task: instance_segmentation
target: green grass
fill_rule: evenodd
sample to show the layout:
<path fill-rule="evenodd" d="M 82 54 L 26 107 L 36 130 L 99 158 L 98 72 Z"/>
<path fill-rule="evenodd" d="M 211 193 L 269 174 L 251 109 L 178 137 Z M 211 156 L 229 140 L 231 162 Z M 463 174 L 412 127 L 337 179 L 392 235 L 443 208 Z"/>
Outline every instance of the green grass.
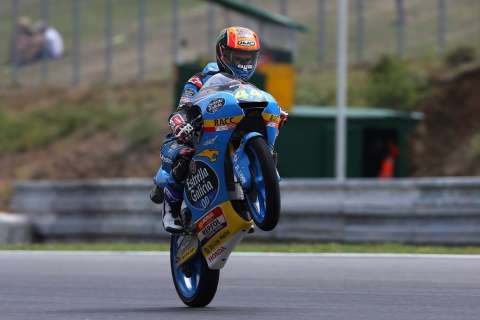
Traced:
<path fill-rule="evenodd" d="M 110 110 L 106 108 L 98 106 L 84 106 L 82 109 L 75 106 L 57 106 L 47 111 L 41 110 L 34 110 L 30 112 L 12 114 L 0 113 L 0 131 L 2 134 L 0 137 L 0 149 L 4 152 L 19 152 L 37 149 L 45 146 L 61 138 L 72 134 L 76 132 L 84 136 L 88 135 L 94 132 L 112 127 L 116 124 L 126 120 L 129 113 L 125 110 Z M 95 113 L 95 117 L 91 116 Z"/>
<path fill-rule="evenodd" d="M 239 245 L 235 250 L 239 252 L 281 252 L 304 253 L 382 253 L 437 254 L 480 254 L 480 246 L 462 247 L 430 246 L 417 246 L 388 243 L 382 244 L 356 244 L 322 243 L 261 243 L 247 242 Z M 169 247 L 168 243 L 164 242 L 153 243 L 147 242 L 145 243 L 60 243 L 34 244 L 0 245 L 0 250 L 36 250 L 59 251 L 116 251 L 120 252 L 125 251 L 167 251 Z"/>

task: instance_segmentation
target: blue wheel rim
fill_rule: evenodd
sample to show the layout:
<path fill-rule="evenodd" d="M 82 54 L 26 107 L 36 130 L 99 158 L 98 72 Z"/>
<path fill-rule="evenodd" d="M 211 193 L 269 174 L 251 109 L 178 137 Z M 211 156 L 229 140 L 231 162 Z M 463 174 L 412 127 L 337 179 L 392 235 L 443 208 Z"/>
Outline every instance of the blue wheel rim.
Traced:
<path fill-rule="evenodd" d="M 253 201 L 250 196 L 246 196 L 248 205 L 255 221 L 261 223 L 265 220 L 266 212 L 266 195 L 265 182 L 262 173 L 261 165 L 255 152 L 252 150 L 251 154 L 253 155 L 250 160 L 250 171 L 252 176 L 251 182 L 252 186 L 256 191 L 256 201 Z"/>
<path fill-rule="evenodd" d="M 191 271 L 191 276 L 187 277 L 185 273 L 182 271 L 182 267 L 176 267 L 174 261 L 177 251 L 177 241 L 179 237 L 178 235 L 173 235 L 172 248 L 171 252 L 172 266 L 174 276 L 174 280 L 176 283 L 181 295 L 187 298 L 191 298 L 197 293 L 201 275 L 202 265 L 201 255 L 197 253 L 196 256 L 186 263 Z"/>

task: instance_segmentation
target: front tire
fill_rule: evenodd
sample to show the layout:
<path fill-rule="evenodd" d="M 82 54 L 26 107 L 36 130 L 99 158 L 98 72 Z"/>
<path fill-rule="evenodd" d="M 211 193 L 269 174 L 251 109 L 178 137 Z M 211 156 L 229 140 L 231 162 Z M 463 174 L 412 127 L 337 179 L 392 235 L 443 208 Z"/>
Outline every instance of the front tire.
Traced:
<path fill-rule="evenodd" d="M 261 230 L 270 231 L 274 229 L 278 222 L 281 208 L 280 195 L 280 191 L 277 172 L 274 159 L 270 149 L 263 137 L 258 136 L 249 140 L 246 148 L 250 161 L 250 169 L 252 180 L 250 189 L 247 193 L 247 203 L 250 209 L 254 222 Z"/>
<path fill-rule="evenodd" d="M 213 270 L 209 269 L 207 264 L 200 251 L 197 251 L 195 256 L 185 263 L 186 267 L 184 268 L 177 268 L 175 264 L 175 259 L 177 247 L 177 241 L 181 235 L 171 235 L 170 252 L 170 263 L 172 276 L 176 291 L 181 300 L 189 307 L 205 307 L 210 303 L 215 295 L 218 286 L 219 276 L 219 270 Z"/>

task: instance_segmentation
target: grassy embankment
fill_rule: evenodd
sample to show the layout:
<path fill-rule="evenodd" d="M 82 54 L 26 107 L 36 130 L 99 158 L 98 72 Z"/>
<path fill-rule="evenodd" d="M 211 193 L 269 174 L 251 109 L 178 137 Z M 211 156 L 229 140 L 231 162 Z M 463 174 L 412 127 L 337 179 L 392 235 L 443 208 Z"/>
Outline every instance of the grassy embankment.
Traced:
<path fill-rule="evenodd" d="M 388 243 L 384 244 L 350 244 L 328 243 L 255 243 L 247 242 L 239 245 L 235 250 L 239 252 L 281 252 L 304 253 L 392 253 L 415 254 L 480 254 L 480 246 L 462 247 L 438 246 L 418 246 Z M 0 250 L 28 250 L 67 251 L 116 251 L 120 252 L 129 251 L 169 251 L 169 246 L 167 242 L 151 243 L 64 243 L 34 244 L 0 245 Z"/>

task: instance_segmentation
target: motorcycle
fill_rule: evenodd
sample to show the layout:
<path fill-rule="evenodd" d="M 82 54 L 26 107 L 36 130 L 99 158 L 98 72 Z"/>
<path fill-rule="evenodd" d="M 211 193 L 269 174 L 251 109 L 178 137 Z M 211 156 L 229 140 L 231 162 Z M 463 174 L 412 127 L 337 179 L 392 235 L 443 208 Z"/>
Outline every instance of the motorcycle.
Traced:
<path fill-rule="evenodd" d="M 190 163 L 184 191 L 184 207 L 181 211 L 180 217 L 184 227 L 184 233 L 171 235 L 170 250 L 170 259 L 171 271 L 176 291 L 183 302 L 189 307 L 203 307 L 209 304 L 215 295 L 218 286 L 220 269 L 224 267 L 235 246 L 249 233 L 254 232 L 254 225 L 265 231 L 273 230 L 278 222 L 280 211 L 280 196 L 279 185 L 280 177 L 276 168 L 276 157 L 273 150 L 279 127 L 281 110 L 274 98 L 269 94 L 248 83 L 232 78 L 225 74 L 220 73 L 211 77 L 196 95 L 193 103 L 200 111 L 200 122 L 197 126 L 196 151 Z M 167 173 L 163 173 L 166 182 Z"/>

